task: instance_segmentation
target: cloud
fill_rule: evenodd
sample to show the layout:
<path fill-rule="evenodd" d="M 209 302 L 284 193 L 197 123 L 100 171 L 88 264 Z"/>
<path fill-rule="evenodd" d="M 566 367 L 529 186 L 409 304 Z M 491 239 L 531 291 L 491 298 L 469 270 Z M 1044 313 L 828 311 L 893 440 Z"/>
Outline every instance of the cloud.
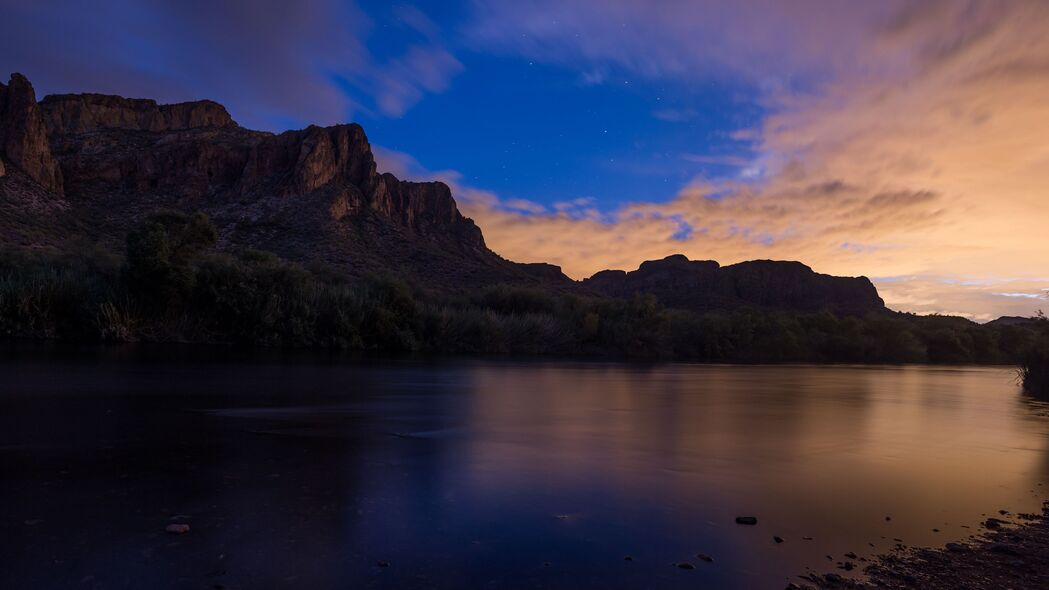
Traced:
<path fill-rule="evenodd" d="M 742 156 L 732 155 L 691 154 L 687 153 L 681 155 L 681 159 L 691 162 L 702 164 L 744 167 L 753 164 L 751 160 Z"/>
<path fill-rule="evenodd" d="M 580 216 L 557 211 L 521 215 L 506 209 L 495 195 L 462 206 L 481 226 L 491 247 L 511 260 L 556 262 L 577 279 L 604 268 L 635 268 L 641 261 L 677 252 L 727 263 L 756 258 L 797 259 L 829 274 L 907 277 L 901 280 L 875 279 L 890 307 L 923 313 L 952 312 L 983 320 L 997 314 L 1031 315 L 1042 301 L 1032 297 L 1006 297 L 1002 293 L 1038 294 L 1049 268 L 1049 213 L 1044 196 L 1049 179 L 1049 43 L 1049 4 L 1033 0 L 854 3 L 824 2 L 659 2 L 655 8 L 628 1 L 486 2 L 478 6 L 471 39 L 480 46 L 587 71 L 613 67 L 683 85 L 714 76 L 735 76 L 758 86 L 769 116 L 759 125 L 732 135 L 758 152 L 753 161 L 707 154 L 684 154 L 683 158 L 699 163 L 743 166 L 739 180 L 711 182 L 700 176 L 668 203 L 650 203 L 644 194 L 615 210 Z"/>
<path fill-rule="evenodd" d="M 440 93 L 446 90 L 452 77 L 463 70 L 462 64 L 449 52 L 440 48 L 415 46 L 408 49 L 405 55 L 389 62 L 378 69 L 375 75 L 376 101 L 381 111 L 387 115 L 399 117 L 422 98 L 426 92 Z"/>
<path fill-rule="evenodd" d="M 698 115 L 697 111 L 689 108 L 681 109 L 666 108 L 656 110 L 652 112 L 652 116 L 657 119 L 668 122 L 686 122 L 695 119 Z"/>
<path fill-rule="evenodd" d="M 355 3 L 330 0 L 254 0 L 155 2 L 126 3 L 115 0 L 81 3 L 58 0 L 0 0 L 6 26 L 0 40 L 0 72 L 21 71 L 31 78 L 40 94 L 90 91 L 151 98 L 171 102 L 209 98 L 225 104 L 241 125 L 274 130 L 311 123 L 330 124 L 348 121 L 352 112 L 377 109 L 384 114 L 398 116 L 429 92 L 442 92 L 462 67 L 438 37 L 436 25 L 417 9 L 401 6 L 395 11 L 400 23 L 415 33 L 415 39 L 391 49 L 391 55 L 375 56 L 367 46 L 376 25 Z"/>
<path fill-rule="evenodd" d="M 904 4 L 902 0 L 887 0 L 880 2 L 843 3 L 833 0 L 753 0 L 729 3 L 718 0 L 657 0 L 645 3 L 628 0 L 538 0 L 530 3 L 510 0 L 474 0 L 475 19 L 467 30 L 468 39 L 483 50 L 503 52 L 590 71 L 596 68 L 618 67 L 643 76 L 693 78 L 697 75 L 741 75 L 757 86 L 787 87 L 801 79 L 819 79 L 842 67 L 866 67 L 863 41 L 871 32 L 869 23 L 887 19 Z"/>

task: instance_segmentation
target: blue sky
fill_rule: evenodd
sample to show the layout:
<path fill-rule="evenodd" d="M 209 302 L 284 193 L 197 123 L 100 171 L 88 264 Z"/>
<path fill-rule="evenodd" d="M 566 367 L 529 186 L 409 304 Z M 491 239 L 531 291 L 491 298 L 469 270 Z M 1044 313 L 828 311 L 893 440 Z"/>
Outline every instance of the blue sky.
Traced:
<path fill-rule="evenodd" d="M 764 116 L 753 87 L 729 77 L 702 79 L 654 79 L 610 66 L 591 71 L 510 54 L 495 54 L 456 40 L 470 15 L 469 6 L 452 2 L 433 2 L 414 5 L 433 25 L 462 67 L 453 75 L 447 89 L 425 97 L 402 113 L 383 112 L 367 89 L 344 80 L 337 83 L 357 108 L 349 108 L 346 116 L 363 124 L 374 144 L 411 155 L 429 170 L 457 169 L 466 183 L 492 190 L 509 199 L 525 199 L 549 205 L 589 197 L 599 209 L 610 209 L 637 199 L 663 201 L 672 199 L 683 186 L 698 176 L 735 176 L 754 153 L 750 142 L 731 139 L 733 132 L 754 127 Z M 408 45 L 428 40 L 403 19 L 404 6 L 370 1 L 360 6 L 375 22 L 364 41 L 378 62 L 397 58 Z M 274 128 L 306 122 L 275 118 L 266 126 Z"/>
<path fill-rule="evenodd" d="M 381 167 L 404 177 L 447 181 L 462 210 L 478 222 L 491 249 L 512 260 L 553 262 L 578 279 L 604 268 L 635 268 L 641 261 L 677 253 L 729 263 L 758 258 L 799 260 L 824 273 L 871 277 L 890 306 L 911 312 L 959 314 L 982 320 L 1002 314 L 1031 315 L 1043 302 L 1046 288 L 1049 214 L 1043 204 L 1049 169 L 1049 4 L 1041 0 L 738 0 L 458 0 L 390 3 L 373 0 L 96 0 L 0 0 L 6 26 L 0 40 L 0 71 L 26 73 L 40 94 L 91 91 L 175 102 L 207 98 L 223 103 L 244 126 L 274 131 L 355 121 L 365 126 Z"/>

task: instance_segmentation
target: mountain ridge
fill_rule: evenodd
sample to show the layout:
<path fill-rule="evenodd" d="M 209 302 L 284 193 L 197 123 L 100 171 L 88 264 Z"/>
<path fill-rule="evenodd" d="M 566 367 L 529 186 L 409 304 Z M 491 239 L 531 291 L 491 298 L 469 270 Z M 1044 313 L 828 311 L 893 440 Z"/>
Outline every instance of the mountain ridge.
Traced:
<path fill-rule="evenodd" d="M 119 251 L 128 232 L 157 210 L 203 211 L 217 225 L 220 249 L 265 249 L 302 265 L 323 265 L 354 277 L 376 272 L 400 273 L 436 289 L 453 290 L 502 283 L 621 298 L 652 292 L 668 306 L 699 311 L 746 306 L 856 314 L 886 309 L 868 279 L 825 276 L 798 262 L 752 261 L 723 267 L 714 261 L 692 261 L 680 254 L 642 263 L 636 271 L 605 270 L 581 281 L 570 280 L 555 264 L 510 262 L 489 249 L 480 228 L 460 212 L 448 186 L 439 182 L 409 182 L 379 171 L 363 127 L 353 123 L 272 133 L 241 128 L 222 104 L 207 100 L 170 104 L 91 93 L 50 95 L 37 102 L 31 83 L 21 74 L 13 74 L 9 85 L 0 84 L 0 175 L 0 220 L 9 229 L 5 241 L 34 246 L 49 242 L 57 248 L 63 236 L 80 235 Z"/>

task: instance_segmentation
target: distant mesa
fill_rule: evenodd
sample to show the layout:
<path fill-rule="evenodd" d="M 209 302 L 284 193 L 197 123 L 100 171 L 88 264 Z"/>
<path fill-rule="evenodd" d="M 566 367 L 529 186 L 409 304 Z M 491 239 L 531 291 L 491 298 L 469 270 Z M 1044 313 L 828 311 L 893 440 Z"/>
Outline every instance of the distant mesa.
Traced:
<path fill-rule="evenodd" d="M 837 277 L 817 273 L 803 263 L 765 260 L 751 261 L 723 267 L 717 262 L 709 260 L 691 260 L 679 253 L 660 260 L 646 261 L 635 271 L 608 270 L 602 271 L 583 281 L 583 285 L 608 296 L 629 297 L 642 293 L 653 293 L 667 306 L 700 311 L 748 306 L 815 312 L 825 310 L 841 314 L 862 314 L 886 309 L 873 284 L 865 277 Z"/>
<path fill-rule="evenodd" d="M 650 292 L 668 306 L 700 311 L 751 306 L 776 309 L 860 314 L 884 309 L 884 304 L 867 278 L 844 278 L 818 274 L 799 262 L 752 261 L 723 267 L 713 261 L 693 261 L 680 254 L 644 263 L 635 271 L 606 270 L 580 282 L 567 278 L 558 266 L 543 263 L 521 264 L 504 259 L 488 249 L 480 229 L 460 212 L 448 186 L 439 182 L 408 182 L 378 171 L 368 139 L 359 124 L 313 127 L 276 134 L 241 128 L 222 105 L 208 100 L 162 105 L 153 100 L 94 94 L 53 95 L 38 102 L 26 77 L 14 73 L 7 85 L 0 84 L 0 244 L 58 248 L 79 236 L 120 250 L 128 231 L 156 210 L 204 211 L 219 229 L 219 248 L 230 250 L 249 248 L 266 250 L 305 265 L 322 265 L 350 276 L 389 271 L 439 290 L 456 290 L 500 283 L 622 298 Z"/>

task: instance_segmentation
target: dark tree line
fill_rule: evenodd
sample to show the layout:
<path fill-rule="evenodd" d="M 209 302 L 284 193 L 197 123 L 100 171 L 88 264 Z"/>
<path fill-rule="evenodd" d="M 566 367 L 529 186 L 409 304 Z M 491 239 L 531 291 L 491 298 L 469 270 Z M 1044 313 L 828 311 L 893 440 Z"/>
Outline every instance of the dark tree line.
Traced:
<path fill-rule="evenodd" d="M 1045 387 L 1049 332 L 1047 320 L 1009 326 L 981 325 L 956 317 L 879 313 L 861 317 L 841 317 L 828 313 L 803 314 L 747 309 L 702 314 L 667 308 L 652 295 L 623 300 L 562 294 L 504 285 L 455 294 L 437 294 L 394 277 L 375 276 L 354 280 L 288 262 L 270 253 L 248 250 L 234 254 L 215 252 L 216 230 L 205 216 L 164 213 L 152 217 L 128 236 L 124 258 L 86 245 L 62 255 L 46 256 L 9 251 L 0 256 L 0 335 L 17 338 L 93 341 L 155 341 L 218 342 L 249 346 L 316 348 L 390 352 L 497 353 L 602 356 L 723 362 L 989 363 L 1025 363 L 1024 375 L 1031 387 Z"/>

